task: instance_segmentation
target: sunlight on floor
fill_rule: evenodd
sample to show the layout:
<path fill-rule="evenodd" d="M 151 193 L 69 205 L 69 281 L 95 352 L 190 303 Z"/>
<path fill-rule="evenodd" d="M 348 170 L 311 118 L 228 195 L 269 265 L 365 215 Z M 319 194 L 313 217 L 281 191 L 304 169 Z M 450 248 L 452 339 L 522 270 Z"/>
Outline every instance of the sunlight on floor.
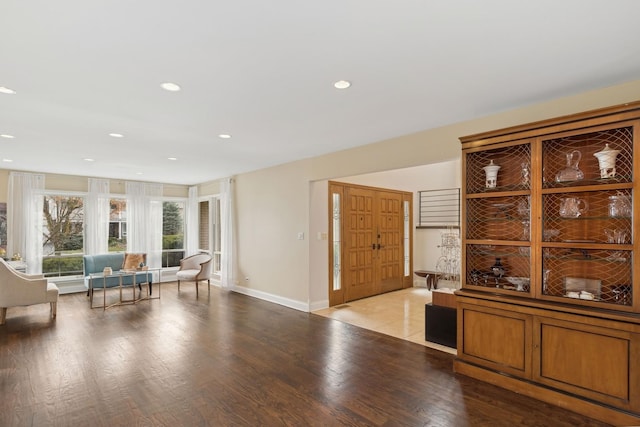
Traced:
<path fill-rule="evenodd" d="M 438 344 L 425 341 L 425 304 L 431 303 L 432 295 L 428 289 L 419 287 L 413 287 L 351 302 L 341 305 L 312 312 L 318 315 L 335 319 L 350 324 L 406 340 L 455 355 L 457 350 Z"/>

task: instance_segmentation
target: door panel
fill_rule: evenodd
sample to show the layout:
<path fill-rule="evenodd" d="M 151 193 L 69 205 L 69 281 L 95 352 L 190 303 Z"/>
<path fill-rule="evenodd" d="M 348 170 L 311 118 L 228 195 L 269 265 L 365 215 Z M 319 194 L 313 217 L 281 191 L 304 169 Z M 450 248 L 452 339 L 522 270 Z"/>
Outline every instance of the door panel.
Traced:
<path fill-rule="evenodd" d="M 381 292 L 386 292 L 394 290 L 402 289 L 403 281 L 403 261 L 402 257 L 403 249 L 402 245 L 403 227 L 402 195 L 397 193 L 385 192 L 378 192 L 377 197 L 379 209 L 378 212 L 378 233 L 380 246 L 379 253 L 380 275 L 379 279 Z"/>
<path fill-rule="evenodd" d="M 375 232 L 373 228 L 374 218 L 374 191 L 350 187 L 347 191 L 347 206 L 345 214 L 349 218 L 345 232 L 347 246 L 345 250 L 348 262 L 346 266 L 345 300 L 348 301 L 367 297 L 378 293 L 375 278 L 375 265 L 373 243 L 373 239 Z"/>

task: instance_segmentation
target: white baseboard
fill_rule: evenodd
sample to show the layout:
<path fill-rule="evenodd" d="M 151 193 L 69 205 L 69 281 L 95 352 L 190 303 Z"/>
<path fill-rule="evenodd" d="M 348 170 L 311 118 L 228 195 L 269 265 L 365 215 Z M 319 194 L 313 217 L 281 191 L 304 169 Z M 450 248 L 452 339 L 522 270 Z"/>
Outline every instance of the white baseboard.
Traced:
<path fill-rule="evenodd" d="M 256 290 L 236 285 L 231 290 L 242 294 L 260 299 L 271 302 L 304 312 L 309 312 L 309 304 L 275 295 L 261 291 Z"/>
<path fill-rule="evenodd" d="M 310 303 L 309 307 L 311 312 L 322 309 L 329 308 L 329 300 L 322 300 L 324 301 L 319 301 Z"/>
<path fill-rule="evenodd" d="M 86 292 L 87 288 L 82 280 L 74 281 L 57 281 L 50 279 L 49 282 L 55 283 L 59 290 L 59 294 L 65 294 L 82 292 Z"/>

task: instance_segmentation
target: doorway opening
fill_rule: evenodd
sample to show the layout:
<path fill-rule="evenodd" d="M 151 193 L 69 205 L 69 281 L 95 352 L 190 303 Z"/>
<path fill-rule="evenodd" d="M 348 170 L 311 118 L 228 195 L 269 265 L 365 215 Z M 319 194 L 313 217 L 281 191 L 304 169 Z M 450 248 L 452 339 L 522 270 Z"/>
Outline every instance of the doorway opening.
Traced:
<path fill-rule="evenodd" d="M 329 233 L 330 239 L 329 252 L 329 306 L 335 306 L 348 302 L 412 286 L 413 280 L 412 256 L 413 240 L 412 225 L 413 193 L 385 188 L 372 187 L 329 181 Z"/>

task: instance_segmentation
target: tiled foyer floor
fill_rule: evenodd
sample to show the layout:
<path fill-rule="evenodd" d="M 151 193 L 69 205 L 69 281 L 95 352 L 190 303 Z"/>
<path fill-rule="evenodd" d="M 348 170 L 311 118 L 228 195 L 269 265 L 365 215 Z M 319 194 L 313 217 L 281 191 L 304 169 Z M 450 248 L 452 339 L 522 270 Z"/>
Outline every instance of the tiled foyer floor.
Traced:
<path fill-rule="evenodd" d="M 431 302 L 431 291 L 420 287 L 413 287 L 351 302 L 341 305 L 312 312 L 315 314 L 335 319 L 350 324 L 413 342 L 453 354 L 456 354 L 455 349 L 425 341 L 425 304 Z"/>

